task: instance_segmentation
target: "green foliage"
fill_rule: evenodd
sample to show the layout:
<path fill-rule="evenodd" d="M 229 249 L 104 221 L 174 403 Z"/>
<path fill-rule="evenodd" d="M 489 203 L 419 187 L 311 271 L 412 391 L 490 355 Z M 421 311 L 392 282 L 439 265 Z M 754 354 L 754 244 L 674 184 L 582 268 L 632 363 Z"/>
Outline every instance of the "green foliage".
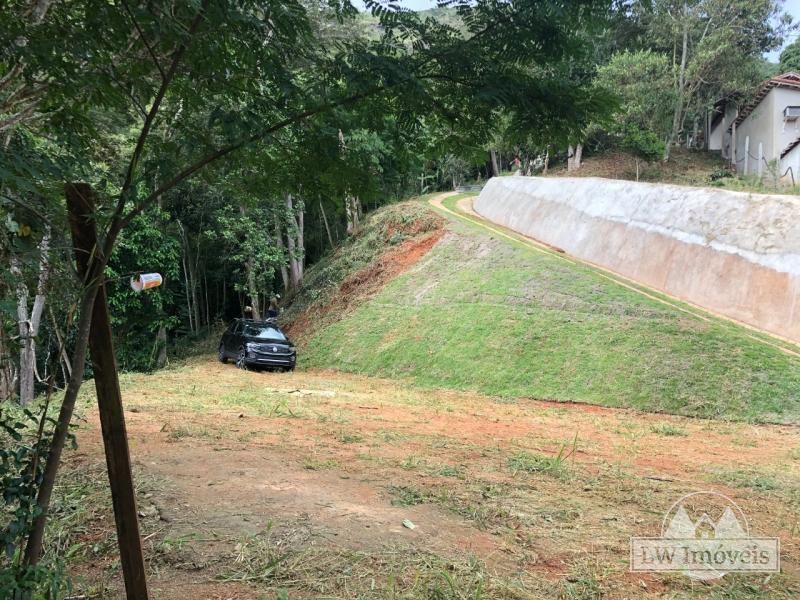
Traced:
<path fill-rule="evenodd" d="M 640 128 L 627 122 L 624 126 L 616 131 L 620 137 L 620 147 L 637 157 L 647 161 L 651 161 L 659 159 L 663 155 L 664 149 L 664 142 L 659 138 L 655 132 Z"/>
<path fill-rule="evenodd" d="M 28 409 L 10 403 L 0 404 L 0 487 L 3 501 L 0 516 L 0 598 L 19 599 L 32 592 L 36 598 L 58 599 L 68 588 L 68 582 L 63 571 L 63 565 L 58 557 L 50 557 L 45 561 L 33 567 L 23 567 L 21 560 L 23 544 L 32 523 L 39 513 L 36 497 L 44 468 L 44 459 L 49 449 L 51 437 L 49 426 L 55 422 L 47 413 L 38 416 Z M 43 431 L 39 434 L 40 425 Z M 73 445 L 76 439 L 72 436 Z"/>
<path fill-rule="evenodd" d="M 234 288 L 238 291 L 246 291 L 247 287 L 245 269 L 247 262 L 252 261 L 257 288 L 263 291 L 273 290 L 276 270 L 285 263 L 285 257 L 281 249 L 272 242 L 274 228 L 271 224 L 281 218 L 279 212 L 266 207 L 242 207 L 238 209 L 231 207 L 222 207 L 215 217 L 215 232 L 212 238 L 221 241 L 217 246 L 224 248 L 225 263 L 234 275 Z"/>
<path fill-rule="evenodd" d="M 447 154 L 441 162 L 440 167 L 441 174 L 444 179 L 452 183 L 452 189 L 454 189 L 463 182 L 469 168 L 467 161 L 453 154 Z"/>
<path fill-rule="evenodd" d="M 33 196 L 41 206 L 24 217 L 39 224 L 64 216 L 63 182 L 86 181 L 96 194 L 95 218 L 101 241 L 93 257 L 106 272 L 121 367 L 151 369 L 158 349 L 153 338 L 158 329 L 180 330 L 188 320 L 194 333 L 209 322 L 207 271 L 222 289 L 216 311 L 222 317 L 238 302 L 224 292 L 243 289 L 242 271 L 255 275 L 264 290 L 283 258 L 278 238 L 294 231 L 295 223 L 274 234 L 266 226 L 286 224 L 286 214 L 274 214 L 287 193 L 295 196 L 297 211 L 310 204 L 340 206 L 345 193 L 376 201 L 409 186 L 408 170 L 422 170 L 450 148 L 478 148 L 490 138 L 498 114 L 508 115 L 511 130 L 550 141 L 567 140 L 608 109 L 610 98 L 604 90 L 591 88 L 571 68 L 587 51 L 574 31 L 584 31 L 605 13 L 607 2 L 455 0 L 448 20 L 423 17 L 390 4 L 365 0 L 379 27 L 365 32 L 349 0 L 313 3 L 291 0 L 161 0 L 115 3 L 99 0 L 33 3 L 13 0 L 2 7 L 0 57 L 1 193 L 13 193 L 19 204 Z M 158 271 L 166 278 L 163 287 L 138 296 L 127 288 L 127 278 L 135 271 Z M 7 223 L 16 233 L 39 230 L 16 214 Z M 83 376 L 83 360 L 73 364 L 76 379 Z M 84 328 L 76 346 L 85 347 L 88 331 Z M 412 156 L 420 148 L 432 151 L 422 159 Z M 181 267 L 186 281 L 179 299 Z M 422 131 L 430 134 L 416 145 Z M 70 385 L 67 399 L 78 391 Z"/>
<path fill-rule="evenodd" d="M 614 129 L 626 135 L 634 129 L 650 132 L 655 138 L 665 139 L 669 132 L 675 96 L 672 77 L 672 68 L 666 56 L 649 50 L 642 50 L 633 52 L 627 51 L 615 54 L 608 63 L 599 68 L 596 81 L 597 85 L 617 94 L 620 99 L 620 106 L 614 117 Z"/>
<path fill-rule="evenodd" d="M 651 426 L 650 428 L 651 432 L 661 435 L 671 437 L 684 437 L 689 434 L 685 430 L 670 423 L 659 423 Z"/>
<path fill-rule="evenodd" d="M 109 309 L 111 313 L 118 363 L 123 370 L 152 370 L 155 366 L 159 350 L 156 333 L 162 327 L 172 330 L 180 324 L 176 312 L 181 285 L 180 274 L 181 246 L 174 236 L 164 234 L 170 229 L 174 229 L 166 213 L 155 207 L 135 218 L 129 227 L 120 238 L 106 272 Z M 137 293 L 130 288 L 129 279 L 136 273 L 159 272 L 164 280 L 162 285 L 143 293 Z"/>
<path fill-rule="evenodd" d="M 763 77 L 764 65 L 763 54 L 780 46 L 784 35 L 789 29 L 792 19 L 783 9 L 783 3 L 778 0 L 697 0 L 676 3 L 671 0 L 657 0 L 651 3 L 639 3 L 635 8 L 647 23 L 647 45 L 653 50 L 669 58 L 672 67 L 676 96 L 672 107 L 674 120 L 670 133 L 670 142 L 688 141 L 694 132 L 686 126 L 696 119 L 702 122 L 706 112 L 718 99 L 732 96 L 752 94 Z M 682 76 L 680 64 L 685 64 Z"/>
<path fill-rule="evenodd" d="M 550 456 L 529 453 L 527 452 L 520 452 L 511 456 L 507 461 L 509 469 L 515 474 L 520 473 L 540 473 L 555 477 L 564 477 L 568 472 L 568 468 L 562 455 Z"/>
<path fill-rule="evenodd" d="M 797 38 L 782 51 L 780 55 L 780 68 L 781 72 L 790 72 L 788 71 L 800 72 L 800 38 Z"/>
<path fill-rule="evenodd" d="M 645 161 L 658 159 L 664 153 L 664 141 L 669 134 L 675 93 L 670 66 L 665 55 L 646 50 L 632 52 L 628 51 L 615 54 L 608 63 L 598 69 L 596 84 L 600 87 L 616 93 L 620 101 L 619 106 L 612 120 L 603 125 L 596 125 L 590 129 L 587 136 L 590 148 L 595 151 L 602 151 L 610 147 L 622 149 Z"/>
<path fill-rule="evenodd" d="M 437 171 L 452 185 L 481 162 L 481 151 L 502 114 L 506 130 L 548 141 L 568 138 L 609 107 L 609 96 L 571 72 L 590 55 L 574 31 L 588 31 L 605 16 L 606 2 L 525 1 L 517 3 L 459 1 L 424 15 L 369 1 L 369 15 L 359 15 L 348 2 L 316 3 L 279 0 L 234 2 L 159 1 L 118 6 L 94 0 L 48 4 L 46 12 L 34 14 L 28 2 L 10 2 L 0 26 L 1 37 L 16 41 L 0 48 L 0 121 L 22 116 L 0 158 L 4 189 L 38 195 L 43 217 L 63 216 L 63 181 L 87 180 L 97 192 L 99 229 L 110 245 L 123 225 L 137 229 L 119 238 L 124 246 L 111 254 L 109 289 L 121 367 L 151 369 L 156 352 L 152 332 L 163 326 L 175 334 L 239 312 L 247 261 L 252 261 L 259 291 L 274 290 L 274 272 L 284 259 L 271 226 L 280 221 L 283 194 L 291 193 L 307 212 L 309 262 L 320 256 L 343 227 L 345 195 L 356 195 L 367 208 L 398 198 Z M 136 297 L 121 284 L 131 271 L 145 270 L 146 263 L 165 274 L 166 286 Z M 150 225 L 140 217 L 160 201 L 165 212 Z M 212 288 L 209 315 L 192 315 Z M 322 228 L 323 209 L 331 223 Z M 19 106 L 9 90 L 25 100 Z M 15 217 L 8 224 L 28 224 Z"/>

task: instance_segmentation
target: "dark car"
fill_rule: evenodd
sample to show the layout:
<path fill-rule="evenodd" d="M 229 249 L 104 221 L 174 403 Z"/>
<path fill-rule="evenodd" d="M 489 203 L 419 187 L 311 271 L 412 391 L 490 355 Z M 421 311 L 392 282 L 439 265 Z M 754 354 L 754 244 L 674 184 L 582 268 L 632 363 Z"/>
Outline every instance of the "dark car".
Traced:
<path fill-rule="evenodd" d="M 273 321 L 256 321 L 248 319 L 235 319 L 223 334 L 219 347 L 219 362 L 226 363 L 231 357 L 239 368 L 246 368 L 250 366 L 260 366 L 278 368 L 289 371 L 294 370 L 296 362 L 296 348 Z"/>

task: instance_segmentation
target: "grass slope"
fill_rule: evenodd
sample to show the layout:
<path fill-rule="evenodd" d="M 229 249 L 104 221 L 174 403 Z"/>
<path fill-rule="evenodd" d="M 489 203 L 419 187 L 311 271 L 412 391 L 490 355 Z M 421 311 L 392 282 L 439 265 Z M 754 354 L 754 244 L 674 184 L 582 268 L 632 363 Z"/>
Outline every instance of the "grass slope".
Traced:
<path fill-rule="evenodd" d="M 730 172 L 727 162 L 716 152 L 675 148 L 671 155 L 670 161 L 665 163 L 660 160 L 647 163 L 639 161 L 639 180 L 644 182 L 663 183 L 701 187 L 711 187 L 728 189 L 734 191 L 774 194 L 800 194 L 800 183 L 795 185 L 788 180 L 781 180 L 778 173 L 765 168 L 761 178 L 757 175 L 741 176 Z M 568 172 L 565 164 L 558 164 L 551 168 L 548 176 L 595 177 L 630 180 L 636 180 L 636 158 L 625 152 L 611 152 L 587 157 L 579 170 Z"/>
<path fill-rule="evenodd" d="M 588 268 L 573 265 L 493 235 L 480 227 L 455 220 L 442 240 L 412 269 L 392 281 L 371 299 L 316 333 L 307 343 L 301 364 L 404 379 L 422 386 L 441 386 L 512 398 L 525 397 L 583 402 L 694 416 L 795 423 L 800 415 L 800 360 L 751 338 L 744 330 L 722 321 L 708 322 L 623 288 Z"/>
<path fill-rule="evenodd" d="M 414 262 L 408 254 L 423 254 L 434 243 L 445 222 L 420 201 L 407 201 L 387 206 L 370 214 L 356 235 L 349 238 L 331 254 L 319 261 L 306 273 L 304 286 L 280 318 L 290 335 L 301 344 L 311 332 L 337 319 L 352 306 L 370 296 L 405 267 L 404 263 Z M 430 194 L 420 199 L 427 200 Z"/>

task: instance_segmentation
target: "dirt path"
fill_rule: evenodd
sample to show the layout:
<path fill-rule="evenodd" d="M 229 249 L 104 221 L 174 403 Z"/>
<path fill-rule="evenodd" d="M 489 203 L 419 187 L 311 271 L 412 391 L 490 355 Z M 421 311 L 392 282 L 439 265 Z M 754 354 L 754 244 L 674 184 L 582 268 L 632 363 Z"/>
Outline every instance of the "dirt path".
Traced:
<path fill-rule="evenodd" d="M 701 489 L 719 490 L 737 501 L 761 534 L 782 536 L 784 574 L 771 579 L 767 588 L 781 597 L 798 588 L 795 496 L 800 478 L 800 431 L 791 427 L 733 424 L 641 414 L 632 411 L 526 400 L 503 402 L 474 394 L 437 390 L 414 390 L 395 382 L 319 370 L 285 374 L 246 372 L 205 359 L 152 375 L 126 376 L 123 382 L 129 432 L 140 495 L 140 506 L 155 598 L 261 598 L 288 588 L 291 597 L 392 597 L 402 591 L 416 598 L 453 585 L 458 593 L 441 597 L 474 597 L 478 580 L 484 597 L 571 597 L 577 581 L 610 597 L 642 597 L 689 589 L 685 578 L 630 575 L 627 571 L 627 541 L 630 535 L 657 535 L 663 511 L 684 493 Z M 80 436 L 80 449 L 69 457 L 70 468 L 102 472 L 101 444 L 92 406 Z M 117 597 L 120 582 L 113 559 L 101 555 L 75 568 L 85 589 L 97 589 L 100 572 L 107 592 L 89 597 Z M 84 527 L 87 541 L 113 535 L 113 519 L 106 513 Z"/>

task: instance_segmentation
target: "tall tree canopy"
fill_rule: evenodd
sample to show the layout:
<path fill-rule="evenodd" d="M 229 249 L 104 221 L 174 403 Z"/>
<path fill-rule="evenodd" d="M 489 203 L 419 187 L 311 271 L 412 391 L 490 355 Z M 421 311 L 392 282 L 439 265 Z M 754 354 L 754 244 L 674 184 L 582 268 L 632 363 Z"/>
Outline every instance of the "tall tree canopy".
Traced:
<path fill-rule="evenodd" d="M 228 293 L 242 293 L 252 305 L 275 288 L 278 273 L 285 288 L 302 284 L 309 218 L 321 224 L 317 247 L 333 241 L 337 218 L 347 215 L 350 230 L 364 204 L 388 191 L 405 192 L 428 160 L 445 157 L 448 149 L 479 148 L 487 143 L 500 116 L 514 134 L 555 142 L 571 139 L 611 106 L 609 92 L 591 85 L 576 64 L 585 62 L 590 51 L 579 34 L 604 21 L 609 3 L 599 0 L 451 1 L 446 20 L 370 0 L 365 3 L 376 24 L 367 28 L 348 0 L 149 0 L 77 1 L 12 0 L 4 4 L 0 30 L 0 90 L 0 207 L 3 211 L 2 260 L 19 266 L 14 279 L 3 277 L 4 299 L 19 280 L 36 290 L 36 275 L 57 268 L 69 274 L 70 288 L 56 300 L 48 283 L 41 288 L 55 310 L 49 325 L 71 352 L 63 367 L 66 387 L 56 428 L 46 431 L 46 459 L 18 465 L 28 482 L 11 501 L 19 504 L 12 524 L 2 530 L 12 560 L 29 535 L 17 582 L 30 582 L 42 549 L 42 533 L 61 453 L 84 375 L 90 322 L 97 292 L 106 277 L 124 278 L 150 264 L 161 263 L 172 287 L 146 301 L 119 290 L 110 295 L 117 331 L 129 337 L 163 335 L 168 328 L 197 330 L 211 322 L 209 295 L 224 309 Z M 64 185 L 73 192 L 91 194 L 100 241 L 87 260 L 86 277 L 74 279 L 63 201 Z M 5 365 L 17 349 L 11 332 L 20 301 L 3 305 L 4 329 L 0 350 Z M 150 353 L 124 355 L 131 364 L 148 367 Z M 446 171 L 451 179 L 459 175 L 450 159 Z M 153 317 L 145 327 L 125 320 Z"/>
<path fill-rule="evenodd" d="M 790 72 L 788 71 L 800 72 L 800 38 L 796 39 L 781 52 L 779 59 L 780 63 L 779 63 L 781 72 Z"/>
<path fill-rule="evenodd" d="M 648 6 L 643 4 L 640 9 L 649 31 L 653 46 L 672 56 L 674 89 L 673 97 L 672 124 L 666 140 L 664 158 L 668 159 L 671 146 L 683 137 L 694 137 L 697 127 L 694 123 L 688 132 L 685 124 L 689 117 L 695 118 L 720 97 L 751 87 L 760 75 L 761 56 L 765 52 L 779 47 L 792 18 L 782 10 L 782 2 L 777 0 L 655 0 Z"/>

